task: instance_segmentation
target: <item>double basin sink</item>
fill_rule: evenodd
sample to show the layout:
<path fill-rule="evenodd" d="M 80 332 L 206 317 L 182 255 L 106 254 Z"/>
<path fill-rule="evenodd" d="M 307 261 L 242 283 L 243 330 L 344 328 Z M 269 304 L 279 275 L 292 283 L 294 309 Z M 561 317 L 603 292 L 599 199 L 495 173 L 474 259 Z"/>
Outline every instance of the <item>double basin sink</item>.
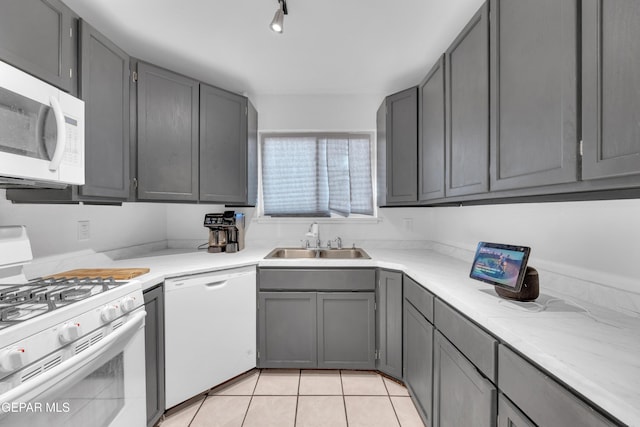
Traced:
<path fill-rule="evenodd" d="M 264 259 L 285 259 L 308 258 L 335 259 L 370 259 L 369 255 L 364 250 L 360 248 L 330 249 L 316 249 L 294 248 L 276 248 L 267 255 Z"/>

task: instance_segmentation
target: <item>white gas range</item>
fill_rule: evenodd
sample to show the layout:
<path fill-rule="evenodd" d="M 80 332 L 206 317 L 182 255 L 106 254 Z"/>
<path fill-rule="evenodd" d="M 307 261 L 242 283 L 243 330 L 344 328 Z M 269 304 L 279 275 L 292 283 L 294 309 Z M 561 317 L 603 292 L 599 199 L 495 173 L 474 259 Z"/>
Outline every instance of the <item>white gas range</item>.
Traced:
<path fill-rule="evenodd" d="M 44 279 L 28 282 L 19 272 L 21 265 L 31 260 L 30 244 L 24 227 L 0 227 L 0 426 L 146 426 L 144 323 L 145 314 L 143 298 L 139 283 L 87 277 L 81 278 Z"/>

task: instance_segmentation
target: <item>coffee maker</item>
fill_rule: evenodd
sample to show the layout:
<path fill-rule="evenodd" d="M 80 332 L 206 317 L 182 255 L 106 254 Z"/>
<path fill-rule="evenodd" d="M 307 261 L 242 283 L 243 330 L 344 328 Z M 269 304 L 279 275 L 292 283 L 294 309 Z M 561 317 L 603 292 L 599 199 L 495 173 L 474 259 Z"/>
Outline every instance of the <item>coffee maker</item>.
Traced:
<path fill-rule="evenodd" d="M 243 213 L 232 211 L 226 211 L 223 213 L 210 213 L 205 215 L 204 223 L 204 227 L 209 228 L 209 242 L 208 253 L 229 252 L 236 252 L 244 249 L 244 239 L 245 217 Z"/>

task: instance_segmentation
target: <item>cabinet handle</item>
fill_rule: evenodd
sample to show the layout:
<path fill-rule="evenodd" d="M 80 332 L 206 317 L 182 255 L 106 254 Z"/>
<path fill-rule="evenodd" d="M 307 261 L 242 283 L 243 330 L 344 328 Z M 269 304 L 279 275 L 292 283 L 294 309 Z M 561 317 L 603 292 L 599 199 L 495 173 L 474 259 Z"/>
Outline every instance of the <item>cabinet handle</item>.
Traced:
<path fill-rule="evenodd" d="M 210 288 L 214 288 L 221 287 L 227 284 L 227 281 L 225 280 L 221 281 L 207 283 L 206 282 L 205 287 Z"/>

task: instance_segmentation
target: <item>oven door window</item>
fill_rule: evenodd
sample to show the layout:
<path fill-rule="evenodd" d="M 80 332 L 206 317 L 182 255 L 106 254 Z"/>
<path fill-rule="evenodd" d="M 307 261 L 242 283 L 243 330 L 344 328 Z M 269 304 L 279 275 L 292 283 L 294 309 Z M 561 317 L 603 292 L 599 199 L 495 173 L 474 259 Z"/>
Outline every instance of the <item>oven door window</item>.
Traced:
<path fill-rule="evenodd" d="M 13 409 L 6 418 L 0 418 L 0 425 L 13 426 L 46 427 L 57 426 L 72 427 L 79 426 L 105 427 L 109 425 L 125 406 L 125 373 L 124 354 L 121 352 L 85 377 L 64 389 L 57 392 L 56 395 L 45 400 L 29 402 L 27 407 Z"/>

